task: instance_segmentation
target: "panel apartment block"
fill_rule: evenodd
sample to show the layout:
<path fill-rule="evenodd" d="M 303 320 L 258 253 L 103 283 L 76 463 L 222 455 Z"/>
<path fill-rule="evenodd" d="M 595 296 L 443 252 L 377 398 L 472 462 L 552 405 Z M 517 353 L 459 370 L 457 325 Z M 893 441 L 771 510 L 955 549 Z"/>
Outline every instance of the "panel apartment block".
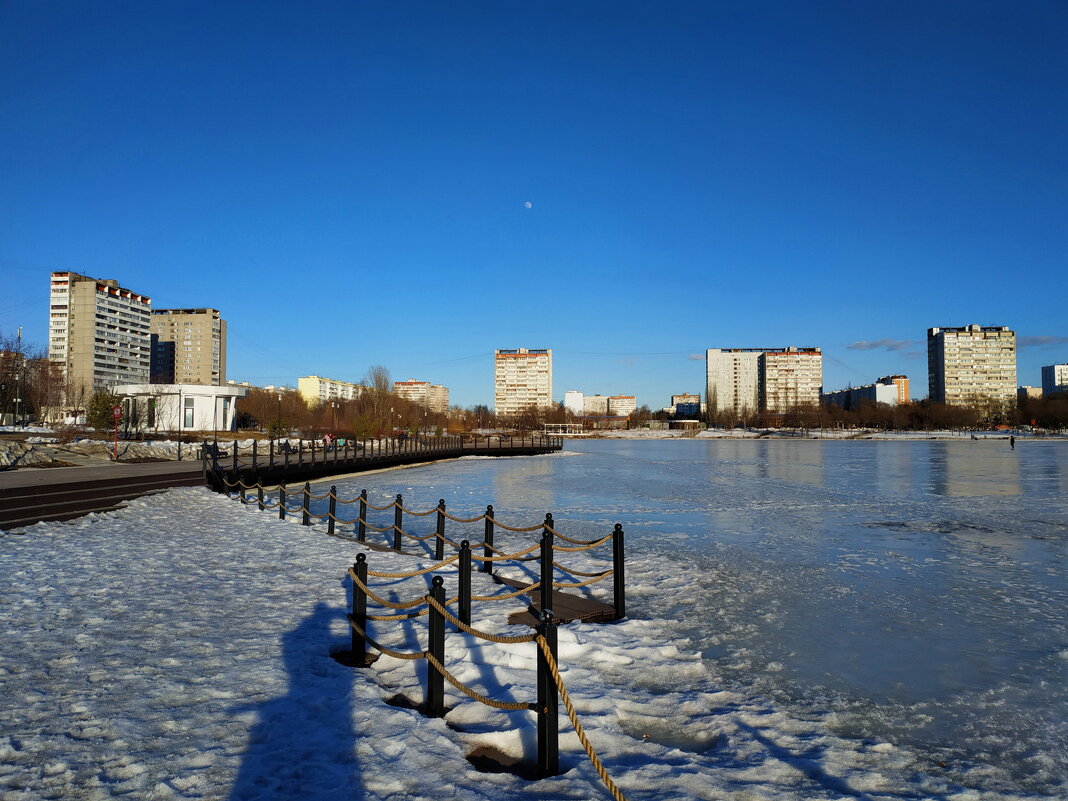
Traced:
<path fill-rule="evenodd" d="M 762 408 L 767 412 L 782 413 L 798 406 L 818 406 L 822 387 L 822 354 L 819 348 L 789 348 L 765 351 L 762 357 Z"/>
<path fill-rule="evenodd" d="M 761 410 L 781 413 L 799 405 L 818 405 L 822 388 L 822 354 L 820 348 L 770 348 L 708 349 L 706 353 L 706 375 L 708 406 L 709 412 L 730 411 L 740 414 Z"/>
<path fill-rule="evenodd" d="M 983 327 L 973 324 L 968 326 L 948 328 L 935 327 L 928 329 L 929 396 L 932 401 L 956 405 L 967 405 L 988 400 L 1012 402 L 1016 399 L 1016 334 L 1007 327 Z"/>
<path fill-rule="evenodd" d="M 516 414 L 531 406 L 544 408 L 552 405 L 552 350 L 519 348 L 511 350 L 495 350 L 494 388 L 494 407 L 497 414 L 506 416 Z"/>
<path fill-rule="evenodd" d="M 448 412 L 449 394 L 448 388 L 441 385 L 434 385 L 429 382 L 410 379 L 408 381 L 394 382 L 393 389 L 394 394 L 425 407 L 431 412 L 444 413 Z"/>
<path fill-rule="evenodd" d="M 722 349 L 714 348 L 706 350 L 706 381 L 707 401 L 709 412 L 732 411 L 739 414 L 760 410 L 760 359 L 765 349 Z"/>
<path fill-rule="evenodd" d="M 314 407 L 332 400 L 348 400 L 358 398 L 365 389 L 362 385 L 312 375 L 298 378 L 298 392 L 309 406 Z"/>
<path fill-rule="evenodd" d="M 222 319 L 219 311 L 211 308 L 195 309 L 158 309 L 153 311 L 151 322 L 152 348 L 151 381 L 160 384 L 193 384 L 209 386 L 220 386 L 226 383 L 226 321 Z"/>
<path fill-rule="evenodd" d="M 1068 364 L 1056 364 L 1041 367 L 1043 397 L 1048 397 L 1055 394 L 1068 393 Z"/>
<path fill-rule="evenodd" d="M 67 404 L 82 404 L 93 392 L 110 390 L 115 384 L 148 383 L 150 368 L 150 336 L 151 298 L 119 286 L 117 281 L 97 279 L 71 272 L 52 272 L 50 278 L 49 360 L 61 367 L 68 389 Z"/>

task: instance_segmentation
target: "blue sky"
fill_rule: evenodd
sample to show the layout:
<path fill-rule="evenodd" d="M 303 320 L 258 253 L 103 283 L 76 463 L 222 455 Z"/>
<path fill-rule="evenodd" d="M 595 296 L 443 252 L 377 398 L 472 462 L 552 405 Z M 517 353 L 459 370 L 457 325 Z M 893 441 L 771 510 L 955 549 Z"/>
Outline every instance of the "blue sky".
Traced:
<path fill-rule="evenodd" d="M 655 408 L 680 391 L 702 391 L 706 347 L 821 346 L 827 389 L 867 383 L 890 372 L 910 375 L 914 397 L 926 394 L 925 331 L 930 326 L 1009 325 L 1020 335 L 1018 383 L 1040 385 L 1039 366 L 1068 360 L 1068 7 L 1063 2 L 581 3 L 482 2 L 0 3 L 0 331 L 46 344 L 48 271 L 68 268 L 150 294 L 156 307 L 215 306 L 229 322 L 228 378 L 293 385 L 300 374 L 359 380 L 371 364 L 450 387 L 454 404 L 491 403 L 493 348 L 554 348 L 554 390 L 633 394 Z"/>

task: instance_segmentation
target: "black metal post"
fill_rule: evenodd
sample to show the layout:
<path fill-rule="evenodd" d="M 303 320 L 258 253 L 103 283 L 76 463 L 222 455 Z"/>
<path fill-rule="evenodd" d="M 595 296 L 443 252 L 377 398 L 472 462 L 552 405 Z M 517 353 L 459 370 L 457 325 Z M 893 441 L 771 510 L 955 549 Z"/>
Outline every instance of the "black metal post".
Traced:
<path fill-rule="evenodd" d="M 362 629 L 366 629 L 366 609 L 367 597 L 360 585 L 361 582 L 366 587 L 367 573 L 366 554 L 361 553 L 356 555 L 356 561 L 353 567 L 359 582 L 353 581 L 352 602 L 352 619 Z M 363 666 L 367 664 L 367 654 L 365 637 L 353 628 L 351 634 L 351 658 L 354 666 Z"/>
<path fill-rule="evenodd" d="M 258 482 L 257 487 L 258 509 L 262 511 L 265 507 L 264 498 L 264 488 L 262 484 Z"/>
<path fill-rule="evenodd" d="M 274 438 L 272 437 L 269 442 L 269 465 L 273 470 L 274 466 L 275 451 L 274 444 Z"/>
<path fill-rule="evenodd" d="M 443 717 L 445 713 L 444 698 L 444 676 L 431 665 L 427 667 L 426 714 L 430 717 Z M 429 612 L 429 636 L 428 651 L 440 664 L 444 665 L 444 649 L 445 617 L 431 605 Z M 444 607 L 445 595 L 442 576 L 434 576 L 430 596 Z"/>
<path fill-rule="evenodd" d="M 314 438 L 310 440 L 310 449 L 311 463 L 314 467 L 316 460 L 316 441 Z"/>
<path fill-rule="evenodd" d="M 255 471 L 257 468 L 257 450 L 258 452 L 257 444 L 258 440 L 254 440 L 252 447 L 252 469 Z"/>
<path fill-rule="evenodd" d="M 335 531 L 336 497 L 336 486 L 331 486 L 329 497 L 328 529 L 327 532 L 329 535 L 333 535 Z"/>
<path fill-rule="evenodd" d="M 492 549 L 494 534 L 494 511 L 492 505 L 488 505 L 485 512 L 484 549 L 484 556 L 488 559 L 494 555 Z M 492 570 L 493 562 L 485 561 L 481 563 L 481 571 L 492 575 Z"/>
<path fill-rule="evenodd" d="M 544 777 L 558 775 L 559 769 L 558 690 L 548 661 L 539 644 L 537 651 L 537 677 L 538 765 L 539 773 Z M 552 609 L 541 610 L 541 621 L 536 631 L 545 639 L 554 662 L 557 658 L 557 627 L 553 621 Z"/>
<path fill-rule="evenodd" d="M 624 534 L 621 524 L 615 524 L 612 541 L 613 555 L 613 579 L 615 619 L 621 619 L 626 616 L 624 559 Z"/>
<path fill-rule="evenodd" d="M 437 520 L 435 544 L 435 559 L 439 561 L 444 560 L 445 512 L 446 505 L 444 499 L 439 499 L 437 515 Z"/>
<path fill-rule="evenodd" d="M 302 502 L 302 525 L 306 526 L 310 526 L 310 482 L 306 482 L 303 489 Z"/>
<path fill-rule="evenodd" d="M 461 543 L 459 565 L 459 579 L 458 618 L 467 625 L 471 625 L 471 572 L 472 562 L 469 541 L 465 539 Z"/>
<path fill-rule="evenodd" d="M 287 437 L 286 446 L 284 452 L 284 464 L 286 469 L 290 468 L 289 467 L 290 459 L 290 454 L 291 446 Z"/>
<path fill-rule="evenodd" d="M 552 604 L 551 598 L 553 577 L 553 537 L 552 533 L 553 519 L 551 514 L 547 514 L 544 523 L 540 554 L 540 565 L 541 583 L 539 596 L 541 609 L 551 608 Z"/>
<path fill-rule="evenodd" d="M 279 487 L 279 519 L 284 520 L 286 516 L 286 487 L 283 482 Z"/>
<path fill-rule="evenodd" d="M 233 462 L 233 469 L 236 479 L 236 474 L 238 470 L 238 444 L 237 440 L 234 440 L 233 445 L 234 445 Z"/>
<path fill-rule="evenodd" d="M 402 507 L 403 501 L 402 494 L 397 494 L 394 506 L 395 510 L 393 536 L 393 549 L 397 551 L 401 551 L 401 533 L 403 526 L 403 512 Z"/>
<path fill-rule="evenodd" d="M 367 504 L 367 490 L 362 489 L 359 498 L 359 518 L 357 522 L 357 539 L 362 542 L 366 540 L 366 526 Z"/>
<path fill-rule="evenodd" d="M 298 441 L 298 466 L 303 466 L 303 438 L 301 437 Z"/>
<path fill-rule="evenodd" d="M 245 485 L 241 477 L 236 477 L 239 487 L 240 504 L 247 504 L 246 489 Z"/>

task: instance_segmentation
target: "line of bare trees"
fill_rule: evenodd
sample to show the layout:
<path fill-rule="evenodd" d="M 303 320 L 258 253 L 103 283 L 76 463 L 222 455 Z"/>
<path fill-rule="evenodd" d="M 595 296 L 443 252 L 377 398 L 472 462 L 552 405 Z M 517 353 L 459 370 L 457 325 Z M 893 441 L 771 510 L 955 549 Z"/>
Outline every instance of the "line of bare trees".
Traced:
<path fill-rule="evenodd" d="M 924 400 L 898 405 L 864 402 L 849 410 L 836 406 L 798 406 L 784 413 L 719 411 L 709 413 L 705 420 L 710 425 L 729 428 L 738 427 L 830 428 L 837 427 L 874 428 L 884 430 L 964 430 L 1005 425 L 1034 425 L 1040 428 L 1061 429 L 1068 427 L 1068 393 L 1039 399 L 1030 398 L 1016 403 L 993 400 L 985 400 L 971 406 L 945 404 Z"/>

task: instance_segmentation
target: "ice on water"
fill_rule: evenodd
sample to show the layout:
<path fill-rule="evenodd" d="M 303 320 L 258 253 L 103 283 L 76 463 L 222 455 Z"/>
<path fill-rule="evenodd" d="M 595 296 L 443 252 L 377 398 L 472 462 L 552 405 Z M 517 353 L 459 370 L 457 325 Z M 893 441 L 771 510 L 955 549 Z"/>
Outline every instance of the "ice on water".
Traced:
<path fill-rule="evenodd" d="M 627 527 L 629 620 L 613 625 L 569 625 L 559 632 L 562 673 L 588 733 L 611 774 L 631 799 L 1053 798 L 1066 796 L 1065 492 L 1068 464 L 1061 452 L 1016 450 L 1016 465 L 991 452 L 986 463 L 924 443 L 590 443 L 568 448 L 579 456 L 454 462 L 335 481 L 343 498 L 366 486 L 375 504 L 404 492 L 407 505 L 424 510 L 444 497 L 457 515 L 477 514 L 490 502 L 504 522 L 530 524 L 551 510 L 559 528 L 579 536 L 605 533 L 618 521 Z M 445 720 L 426 719 L 397 700 L 421 701 L 422 664 L 384 657 L 369 671 L 351 671 L 329 657 L 347 643 L 345 571 L 358 547 L 194 488 L 133 501 L 124 510 L 0 535 L 0 621 L 0 798 L 135 798 L 607 798 L 563 717 L 562 777 L 537 782 L 473 769 L 464 757 L 482 747 L 518 760 L 536 752 L 531 713 L 498 713 L 446 689 L 451 711 Z M 480 691 L 513 701 L 533 698 L 533 646 L 496 646 L 451 633 L 447 666 Z M 414 651 L 423 632 L 419 623 L 375 630 L 392 647 Z M 477 604 L 474 625 L 501 632 L 506 605 Z M 405 569 L 430 562 L 374 551 L 368 558 L 376 569 Z M 395 599 L 422 594 L 425 578 L 389 584 Z M 496 586 L 476 573 L 476 593 L 493 593 Z"/>

